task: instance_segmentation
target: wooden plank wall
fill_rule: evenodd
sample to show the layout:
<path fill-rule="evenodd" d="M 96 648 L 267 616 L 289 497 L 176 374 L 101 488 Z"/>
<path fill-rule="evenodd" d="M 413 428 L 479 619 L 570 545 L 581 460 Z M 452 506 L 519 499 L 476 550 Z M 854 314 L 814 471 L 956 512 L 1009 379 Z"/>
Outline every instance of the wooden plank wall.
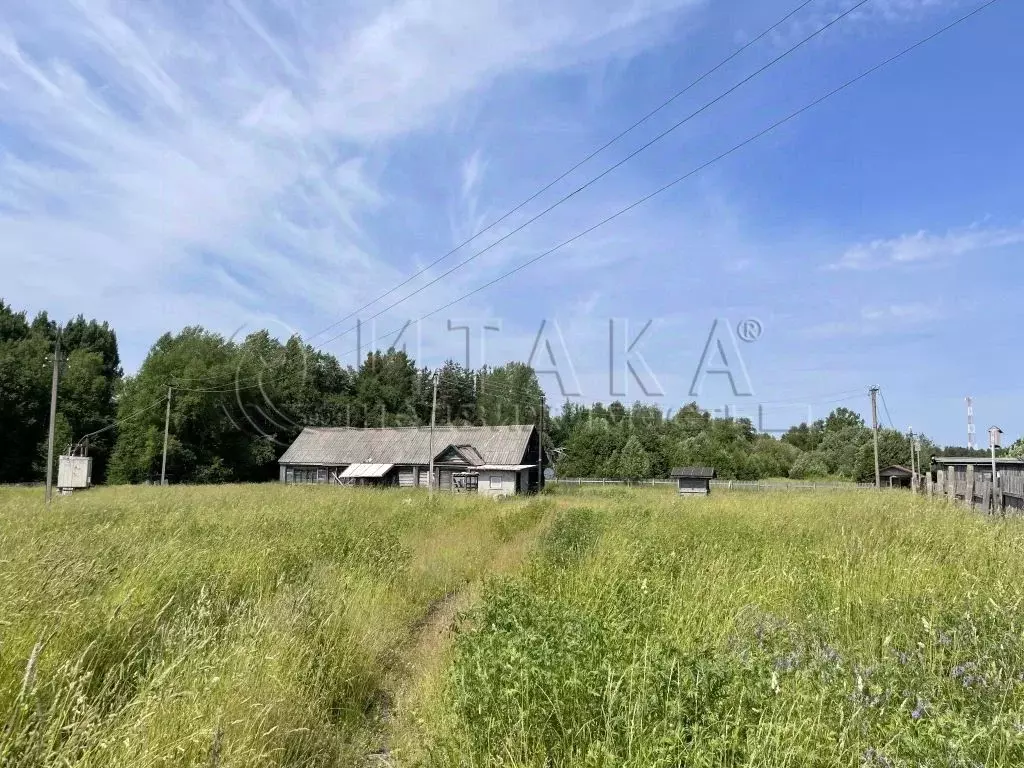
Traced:
<path fill-rule="evenodd" d="M 931 497 L 959 503 L 974 509 L 990 514 L 1002 515 L 1009 514 L 1024 514 L 1024 468 L 1012 467 L 999 467 L 999 486 L 993 489 L 991 473 L 980 468 L 976 470 L 974 466 L 957 468 L 951 467 L 937 471 L 935 479 L 927 478 L 925 489 L 927 494 Z"/>

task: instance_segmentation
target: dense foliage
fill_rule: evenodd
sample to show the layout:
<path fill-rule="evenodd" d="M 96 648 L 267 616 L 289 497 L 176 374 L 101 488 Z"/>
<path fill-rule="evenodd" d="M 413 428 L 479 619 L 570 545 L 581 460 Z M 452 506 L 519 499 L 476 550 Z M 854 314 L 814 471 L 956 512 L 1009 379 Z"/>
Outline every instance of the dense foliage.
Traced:
<path fill-rule="evenodd" d="M 552 425 L 551 438 L 565 454 L 558 467 L 563 476 L 637 479 L 665 475 L 672 466 L 713 466 L 723 478 L 744 480 L 777 477 L 804 479 L 832 477 L 866 481 L 874 477 L 874 457 L 872 433 L 858 414 L 846 408 L 837 408 L 825 419 L 793 427 L 779 439 L 756 431 L 748 419 L 716 418 L 692 402 L 667 418 L 657 407 L 636 403 L 629 409 L 616 401 L 606 407 L 600 403 L 590 406 L 567 403 Z M 884 427 L 879 434 L 879 463 L 882 468 L 894 465 L 910 466 L 911 452 L 909 436 Z M 925 437 L 921 441 L 922 462 L 927 465 L 935 448 Z"/>
<path fill-rule="evenodd" d="M 16 482 L 38 478 L 45 474 L 47 434 L 54 348 L 57 335 L 61 337 L 62 376 L 59 387 L 55 439 L 58 454 L 79 437 L 101 428 L 112 421 L 116 410 L 115 395 L 121 379 L 121 368 L 115 333 L 108 325 L 79 317 L 63 325 L 51 321 L 44 312 L 29 321 L 24 313 L 17 313 L 0 299 L 0 437 L 0 482 Z M 94 457 L 94 478 L 103 480 L 114 437 L 110 432 L 95 436 L 89 451 Z"/>

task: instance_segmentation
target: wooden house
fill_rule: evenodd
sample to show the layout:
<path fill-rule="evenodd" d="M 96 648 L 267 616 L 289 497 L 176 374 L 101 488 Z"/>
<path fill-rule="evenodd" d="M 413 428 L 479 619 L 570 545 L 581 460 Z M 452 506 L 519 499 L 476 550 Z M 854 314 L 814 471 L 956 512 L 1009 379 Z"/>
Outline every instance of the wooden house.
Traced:
<path fill-rule="evenodd" d="M 710 481 L 716 478 L 717 474 L 714 468 L 706 467 L 684 467 L 671 469 L 670 477 L 677 480 L 679 494 L 683 496 L 696 495 L 710 495 Z"/>
<path fill-rule="evenodd" d="M 444 491 L 497 496 L 536 491 L 543 487 L 544 479 L 538 472 L 540 440 L 533 424 L 489 427 L 435 427 L 431 438 L 431 429 L 418 427 L 371 429 L 335 428 L 305 428 L 279 460 L 281 482 L 429 488 L 429 470 L 432 458 L 434 466 L 434 487 Z"/>

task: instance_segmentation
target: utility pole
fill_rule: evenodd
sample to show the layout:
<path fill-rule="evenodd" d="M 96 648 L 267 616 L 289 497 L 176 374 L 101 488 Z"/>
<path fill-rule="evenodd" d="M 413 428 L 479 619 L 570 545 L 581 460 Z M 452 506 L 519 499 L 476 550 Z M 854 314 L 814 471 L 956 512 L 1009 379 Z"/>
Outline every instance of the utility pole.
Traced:
<path fill-rule="evenodd" d="M 1002 431 L 998 426 L 994 426 L 989 429 L 989 438 L 991 458 L 992 479 L 990 497 L 990 510 L 993 515 L 1001 507 L 1000 500 L 997 494 L 998 485 L 998 481 L 996 457 L 996 448 L 1001 446 L 1001 439 Z"/>
<path fill-rule="evenodd" d="M 881 489 L 879 459 L 878 426 L 877 395 L 880 389 L 876 386 L 872 386 L 869 391 L 871 398 L 872 422 L 874 453 L 875 485 L 877 489 Z"/>
<path fill-rule="evenodd" d="M 433 438 L 435 426 L 438 382 L 438 372 L 435 371 L 434 376 L 431 417 L 429 437 L 429 481 L 428 485 L 429 491 L 429 495 L 433 495 L 434 489 L 434 463 Z"/>
<path fill-rule="evenodd" d="M 538 449 L 537 472 L 537 492 L 540 493 L 543 488 L 543 428 L 544 406 L 544 397 L 542 392 L 540 399 L 540 408 L 538 422 Z"/>
<path fill-rule="evenodd" d="M 46 477 L 45 500 L 48 505 L 51 501 L 52 497 L 53 466 L 55 434 L 55 423 L 57 412 L 57 402 L 59 379 L 59 371 L 61 350 L 60 345 L 60 331 L 58 330 L 54 353 L 52 377 L 51 396 L 49 420 Z"/>
<path fill-rule="evenodd" d="M 912 491 L 915 495 L 917 492 L 917 486 L 918 468 L 916 464 L 915 454 L 914 437 L 912 426 L 909 430 L 909 437 L 911 457 L 912 485 Z"/>
<path fill-rule="evenodd" d="M 165 425 L 163 447 L 162 465 L 161 472 L 161 486 L 166 485 L 166 472 L 169 430 L 169 424 L 171 408 L 172 388 L 168 387 L 166 411 L 165 416 Z"/>

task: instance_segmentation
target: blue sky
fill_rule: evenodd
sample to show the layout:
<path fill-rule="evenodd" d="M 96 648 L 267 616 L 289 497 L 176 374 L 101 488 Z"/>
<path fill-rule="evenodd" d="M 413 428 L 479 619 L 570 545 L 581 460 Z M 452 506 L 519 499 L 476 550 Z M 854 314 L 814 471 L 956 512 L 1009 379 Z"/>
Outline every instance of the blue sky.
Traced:
<path fill-rule="evenodd" d="M 136 368 L 159 333 L 197 323 L 231 336 L 265 326 L 281 337 L 296 331 L 353 364 L 357 342 L 351 320 L 314 336 L 409 277 L 497 218 L 799 4 L 774 0 L 549 0 L 403 0 L 395 1 L 231 0 L 140 3 L 86 0 L 26 4 L 5 0 L 0 18 L 0 295 L 17 307 L 107 319 L 117 328 L 127 369 Z M 722 374 L 706 376 L 698 398 L 707 408 L 730 408 L 775 429 L 843 405 L 866 411 L 868 385 L 879 384 L 895 426 L 922 430 L 940 442 L 965 442 L 965 394 L 974 395 L 980 431 L 996 422 L 1013 438 L 1024 432 L 1017 351 L 1024 244 L 1020 172 L 1024 165 L 1019 75 L 1024 69 L 1024 5 L 1003 0 L 947 34 L 615 221 L 407 331 L 402 341 L 427 364 L 466 357 L 464 325 L 470 325 L 470 365 L 530 358 L 544 368 L 549 344 L 567 389 L 586 400 L 649 399 L 668 409 L 686 402 L 713 323 L 734 371 L 741 356 L 750 392 L 737 397 Z M 562 206 L 374 320 L 368 318 L 492 242 L 761 66 L 853 3 L 820 0 L 528 207 L 358 316 L 366 318 L 361 343 L 423 316 L 594 224 L 971 9 L 964 0 L 873 0 L 781 62 Z M 764 331 L 755 342 L 733 341 L 736 327 L 753 317 Z M 563 400 L 554 374 L 542 379 L 554 403 Z M 653 323 L 628 356 L 623 350 L 649 319 Z"/>

